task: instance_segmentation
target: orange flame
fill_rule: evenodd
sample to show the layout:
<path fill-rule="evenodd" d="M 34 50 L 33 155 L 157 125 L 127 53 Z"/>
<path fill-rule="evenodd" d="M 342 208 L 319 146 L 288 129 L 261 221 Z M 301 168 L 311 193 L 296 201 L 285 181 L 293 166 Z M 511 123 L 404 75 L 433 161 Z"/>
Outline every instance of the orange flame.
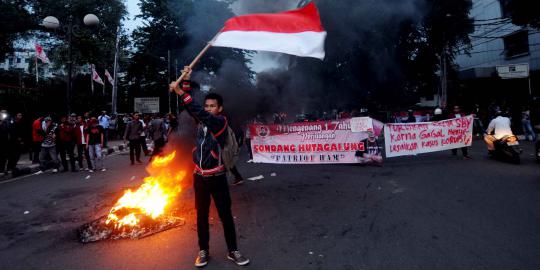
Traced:
<path fill-rule="evenodd" d="M 116 229 L 126 226 L 135 226 L 140 223 L 140 215 L 156 219 L 165 213 L 166 209 L 181 191 L 180 183 L 186 175 L 186 170 L 175 171 L 172 166 L 170 166 L 176 155 L 176 150 L 170 154 L 162 157 L 156 156 L 146 170 L 151 174 L 144 179 L 144 183 L 135 191 L 127 190 L 111 209 L 107 218 L 106 224 L 113 223 Z"/>

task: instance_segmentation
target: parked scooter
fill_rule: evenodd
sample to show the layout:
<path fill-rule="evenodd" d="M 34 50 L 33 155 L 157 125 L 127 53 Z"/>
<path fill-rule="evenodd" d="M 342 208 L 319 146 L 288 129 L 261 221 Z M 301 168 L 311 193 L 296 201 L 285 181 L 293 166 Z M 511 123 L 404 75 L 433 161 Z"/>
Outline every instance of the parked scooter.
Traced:
<path fill-rule="evenodd" d="M 494 142 L 495 149 L 493 153 L 493 157 L 502 161 L 510 162 L 516 164 L 520 164 L 520 156 L 522 152 L 522 149 L 519 144 L 517 137 L 514 135 L 508 135 Z"/>

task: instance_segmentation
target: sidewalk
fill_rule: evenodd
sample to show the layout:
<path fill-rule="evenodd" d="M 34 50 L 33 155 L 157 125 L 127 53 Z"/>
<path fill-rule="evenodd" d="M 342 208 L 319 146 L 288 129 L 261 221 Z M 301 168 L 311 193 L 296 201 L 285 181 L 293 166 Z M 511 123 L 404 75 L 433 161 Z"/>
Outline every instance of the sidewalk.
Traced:
<path fill-rule="evenodd" d="M 17 164 L 17 168 L 9 175 L 0 176 L 0 181 L 3 179 L 8 179 L 12 177 L 16 177 L 33 173 L 39 171 L 39 164 L 32 164 L 32 161 L 29 160 L 26 152 L 25 154 L 21 155 L 21 158 Z M 126 144 L 124 145 L 122 140 L 114 140 L 108 142 L 108 147 L 103 149 L 104 155 L 109 155 L 113 153 L 127 150 Z M 151 143 L 147 143 L 150 147 Z M 69 157 L 66 158 L 69 160 Z"/>

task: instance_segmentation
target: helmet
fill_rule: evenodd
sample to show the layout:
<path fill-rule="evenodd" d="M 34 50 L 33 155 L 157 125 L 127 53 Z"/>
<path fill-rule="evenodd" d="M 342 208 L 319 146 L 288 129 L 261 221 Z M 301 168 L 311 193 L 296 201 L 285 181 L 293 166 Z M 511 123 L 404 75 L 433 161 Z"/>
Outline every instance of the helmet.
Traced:
<path fill-rule="evenodd" d="M 441 115 L 442 114 L 442 110 L 440 108 L 436 108 L 434 111 L 434 115 Z"/>

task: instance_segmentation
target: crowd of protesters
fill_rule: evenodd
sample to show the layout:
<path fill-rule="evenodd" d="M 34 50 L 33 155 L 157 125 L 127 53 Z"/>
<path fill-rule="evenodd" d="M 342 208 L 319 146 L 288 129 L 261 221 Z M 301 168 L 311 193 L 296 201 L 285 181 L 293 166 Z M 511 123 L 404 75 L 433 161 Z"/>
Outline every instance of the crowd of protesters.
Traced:
<path fill-rule="evenodd" d="M 54 174 L 61 169 L 65 172 L 87 171 L 91 172 L 100 171 L 105 172 L 104 155 L 109 145 L 109 141 L 121 139 L 125 141 L 129 140 L 131 164 L 142 163 L 141 152 L 146 156 L 160 154 L 168 136 L 179 127 L 175 116 L 171 113 L 165 116 L 158 114 L 146 115 L 141 118 L 139 113 L 108 116 L 106 110 L 95 116 L 90 113 L 64 115 L 59 117 L 42 115 L 31 121 L 25 118 L 22 113 L 16 113 L 13 117 L 5 110 L 0 110 L 0 168 L 0 176 L 10 174 L 17 170 L 17 166 L 23 154 L 27 153 L 30 161 L 34 164 L 39 164 L 39 174 L 50 168 Z M 146 143 L 147 138 L 153 141 L 154 148 L 151 152 Z"/>

